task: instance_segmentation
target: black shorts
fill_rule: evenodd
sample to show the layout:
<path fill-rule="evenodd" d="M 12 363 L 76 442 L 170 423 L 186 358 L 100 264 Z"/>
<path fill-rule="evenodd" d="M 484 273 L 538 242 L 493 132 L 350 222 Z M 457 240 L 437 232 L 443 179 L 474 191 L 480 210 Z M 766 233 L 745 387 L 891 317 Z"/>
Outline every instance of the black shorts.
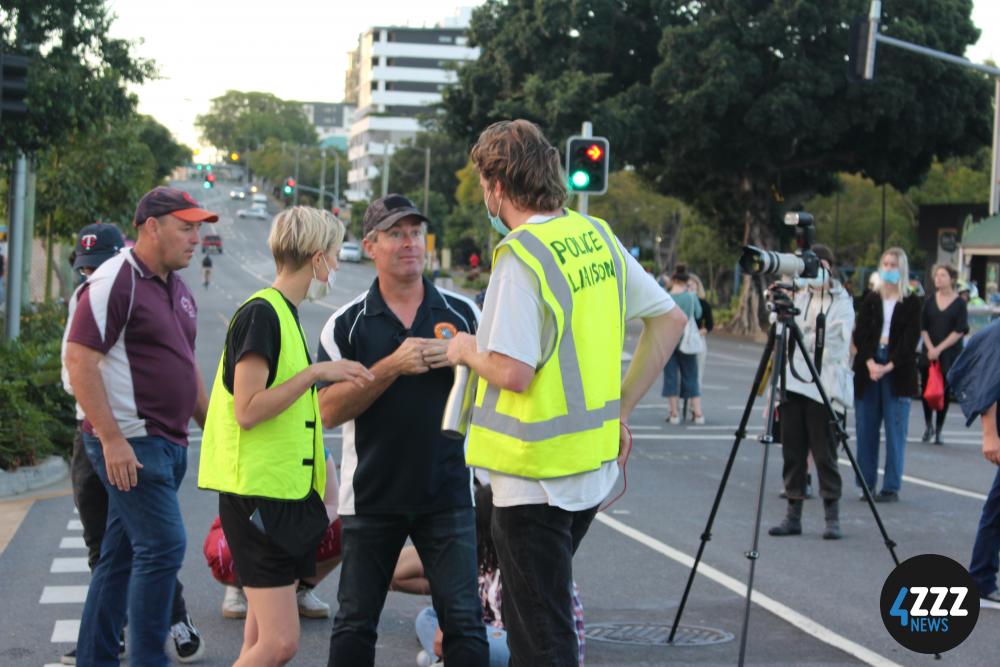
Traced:
<path fill-rule="evenodd" d="M 219 514 L 223 531 L 233 558 L 234 567 L 239 585 L 254 588 L 271 588 L 291 585 L 302 578 L 314 576 L 316 572 L 316 553 L 322 534 L 317 538 L 316 543 L 300 557 L 290 555 L 287 550 L 255 526 L 249 518 L 261 505 L 266 504 L 279 511 L 269 513 L 280 515 L 282 521 L 297 522 L 296 516 L 303 516 L 308 512 L 316 513 L 315 502 L 322 506 L 320 496 L 314 492 L 304 501 L 283 501 L 255 498 L 223 493 L 219 493 Z M 311 502 L 314 506 L 308 507 Z"/>

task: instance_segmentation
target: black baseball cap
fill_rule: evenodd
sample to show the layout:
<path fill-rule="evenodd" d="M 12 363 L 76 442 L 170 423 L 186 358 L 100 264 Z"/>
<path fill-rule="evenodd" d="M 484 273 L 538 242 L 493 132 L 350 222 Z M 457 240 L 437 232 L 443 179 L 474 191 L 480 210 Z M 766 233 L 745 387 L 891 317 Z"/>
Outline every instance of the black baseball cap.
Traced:
<path fill-rule="evenodd" d="M 366 237 L 371 231 L 377 230 L 382 231 L 388 229 L 401 219 L 408 216 L 414 216 L 424 222 L 430 223 L 428 218 L 420 212 L 411 200 L 401 194 L 389 194 L 374 200 L 370 203 L 363 217 L 363 232 Z"/>
<path fill-rule="evenodd" d="M 134 223 L 137 227 L 151 217 L 158 217 L 170 214 L 187 222 L 209 222 L 213 223 L 218 221 L 218 215 L 202 209 L 197 201 L 187 192 L 171 187 L 159 186 L 145 194 L 140 200 L 135 213 Z"/>
<path fill-rule="evenodd" d="M 125 245 L 123 235 L 116 225 L 106 223 L 96 223 L 85 226 L 78 232 L 73 268 L 77 270 L 84 268 L 96 268 L 119 252 Z"/>

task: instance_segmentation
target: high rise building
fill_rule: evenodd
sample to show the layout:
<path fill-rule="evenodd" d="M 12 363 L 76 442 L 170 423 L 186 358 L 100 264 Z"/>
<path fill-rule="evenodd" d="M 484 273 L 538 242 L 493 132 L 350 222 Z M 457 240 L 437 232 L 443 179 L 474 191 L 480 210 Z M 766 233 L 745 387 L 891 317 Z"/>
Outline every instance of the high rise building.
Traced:
<path fill-rule="evenodd" d="M 415 137 L 420 130 L 418 116 L 431 111 L 431 106 L 441 101 L 441 90 L 457 81 L 456 64 L 477 59 L 480 49 L 468 47 L 465 32 L 472 10 L 464 7 L 452 18 L 433 28 L 395 27 L 374 27 L 360 35 L 358 47 L 349 54 L 349 65 L 345 79 L 345 102 L 356 105 L 349 141 L 348 199 L 367 199 L 381 194 L 381 183 L 378 178 L 386 153 L 391 156 L 403 141 Z"/>
<path fill-rule="evenodd" d="M 346 152 L 351 122 L 355 108 L 353 103 L 303 102 L 302 106 L 308 120 L 315 128 L 321 145 L 329 147 L 335 147 Z"/>

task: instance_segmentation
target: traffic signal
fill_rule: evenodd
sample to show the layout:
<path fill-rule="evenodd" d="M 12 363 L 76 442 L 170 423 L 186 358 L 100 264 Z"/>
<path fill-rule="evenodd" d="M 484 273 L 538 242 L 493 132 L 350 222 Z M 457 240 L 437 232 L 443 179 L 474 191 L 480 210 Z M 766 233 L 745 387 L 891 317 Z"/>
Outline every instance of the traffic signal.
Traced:
<path fill-rule="evenodd" d="M 238 153 L 239 152 L 232 151 L 229 156 L 232 163 L 233 162 L 238 162 L 240 157 Z"/>
<path fill-rule="evenodd" d="M 206 174 L 203 186 L 205 189 L 209 189 L 213 188 L 216 178 L 214 174 L 209 173 Z"/>
<path fill-rule="evenodd" d="M 878 20 L 859 15 L 853 19 L 850 30 L 849 39 L 848 59 L 849 65 L 848 76 L 852 81 L 872 80 L 874 76 L 874 70 L 876 47 L 876 37 L 878 29 Z"/>
<path fill-rule="evenodd" d="M 204 165 L 201 163 L 197 163 L 196 166 L 197 171 L 201 172 L 204 168 Z"/>
<path fill-rule="evenodd" d="M 609 141 L 603 137 L 583 137 L 575 136 L 569 138 L 567 142 L 566 159 L 566 170 L 570 192 L 590 194 L 604 194 L 607 190 L 609 166 Z"/>
<path fill-rule="evenodd" d="M 25 103 L 25 98 L 27 93 L 28 65 L 29 61 L 27 57 L 9 54 L 0 53 L 0 116 L 24 116 L 27 112 L 27 107 Z"/>
<path fill-rule="evenodd" d="M 289 177 L 285 179 L 283 191 L 286 196 L 290 196 L 295 192 L 296 182 L 294 178 Z"/>

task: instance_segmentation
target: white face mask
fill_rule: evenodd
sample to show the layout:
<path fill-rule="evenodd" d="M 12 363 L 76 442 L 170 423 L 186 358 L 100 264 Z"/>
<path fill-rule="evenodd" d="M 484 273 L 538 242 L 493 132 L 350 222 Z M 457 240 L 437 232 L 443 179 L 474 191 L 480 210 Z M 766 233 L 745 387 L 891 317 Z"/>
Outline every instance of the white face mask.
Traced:
<path fill-rule="evenodd" d="M 316 275 L 316 270 L 314 265 L 313 270 L 313 276 L 306 296 L 311 300 L 323 299 L 332 289 L 336 278 L 336 272 L 331 269 L 324 256 L 323 261 L 328 271 L 328 276 L 326 281 L 320 281 Z"/>
<path fill-rule="evenodd" d="M 816 278 L 808 278 L 796 277 L 794 280 L 795 285 L 800 288 L 808 288 L 817 290 L 822 288 L 827 284 L 829 277 L 828 271 L 824 268 L 819 268 Z"/>

